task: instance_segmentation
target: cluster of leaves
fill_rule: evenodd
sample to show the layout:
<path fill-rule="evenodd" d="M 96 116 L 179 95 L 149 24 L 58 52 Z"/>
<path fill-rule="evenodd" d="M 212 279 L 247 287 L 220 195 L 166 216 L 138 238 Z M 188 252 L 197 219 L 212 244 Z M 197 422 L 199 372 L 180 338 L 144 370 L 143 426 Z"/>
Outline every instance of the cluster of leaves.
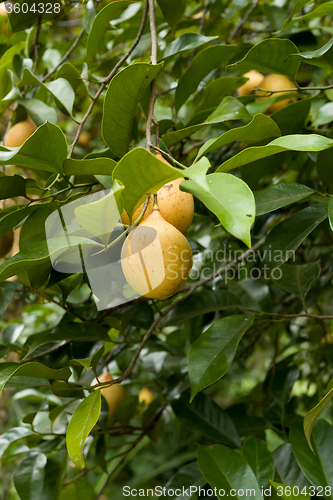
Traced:
<path fill-rule="evenodd" d="M 155 14 L 158 44 L 157 64 L 150 64 L 151 38 L 146 2 L 120 0 L 112 3 L 88 1 L 52 24 L 0 35 L 0 93 L 1 133 L 29 115 L 39 128 L 19 149 L 0 146 L 0 198 L 4 201 L 0 216 L 0 238 L 13 229 L 19 236 L 19 252 L 0 265 L 1 358 L 0 385 L 2 396 L 0 451 L 0 491 L 11 499 L 100 498 L 102 494 L 121 499 L 123 484 L 136 488 L 165 484 L 169 488 L 196 485 L 205 488 L 253 488 L 261 498 L 263 489 L 283 485 L 302 487 L 306 498 L 315 493 L 333 497 L 333 469 L 329 459 L 333 438 L 332 415 L 328 402 L 333 394 L 332 375 L 333 231 L 332 172 L 333 150 L 333 47 L 332 28 L 333 2 L 287 1 L 256 2 L 217 0 L 158 0 Z M 165 182 L 185 176 L 182 188 L 195 196 L 195 217 L 187 236 L 195 253 L 194 271 L 185 290 L 165 301 L 138 300 L 99 313 L 86 273 L 64 274 L 52 269 L 50 251 L 46 241 L 45 222 L 50 213 L 90 193 L 117 185 L 120 205 L 131 215 L 148 192 L 156 192 Z M 298 100 L 270 116 L 264 113 L 281 95 L 257 102 L 254 94 L 237 98 L 236 91 L 245 81 L 243 74 L 250 69 L 289 76 L 299 90 Z M 111 421 L 100 390 L 93 391 L 89 383 L 107 367 L 118 382 L 122 382 L 127 395 Z M 170 160 L 170 167 L 145 148 L 151 83 L 156 79 L 155 138 Z M 138 392 L 144 385 L 152 390 L 156 399 L 143 411 L 138 406 Z M 79 245 L 101 244 L 80 238 Z"/>

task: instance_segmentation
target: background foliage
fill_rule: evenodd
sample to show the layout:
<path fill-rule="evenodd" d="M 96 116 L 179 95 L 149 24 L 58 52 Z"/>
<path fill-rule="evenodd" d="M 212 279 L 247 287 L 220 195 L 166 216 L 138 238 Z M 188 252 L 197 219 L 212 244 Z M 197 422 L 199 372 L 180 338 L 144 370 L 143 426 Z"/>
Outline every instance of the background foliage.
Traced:
<path fill-rule="evenodd" d="M 30 116 L 39 129 L 17 150 L 0 146 L 0 197 L 4 200 L 0 214 L 0 237 L 15 229 L 14 255 L 0 264 L 1 362 L 0 369 L 1 406 L 0 443 L 0 491 L 3 499 L 23 499 L 122 498 L 122 487 L 185 486 L 255 488 L 283 485 L 324 488 L 316 493 L 333 497 L 333 468 L 330 456 L 333 441 L 332 398 L 332 311 L 333 146 L 333 2 L 318 1 L 158 0 L 156 8 L 158 51 L 156 64 L 150 64 L 152 38 L 144 2 L 91 0 L 74 8 L 69 15 L 36 28 L 12 34 L 5 17 L 0 19 L 0 105 L 2 138 L 11 125 Z M 195 216 L 187 236 L 195 253 L 195 272 L 184 291 L 165 301 L 138 300 L 112 310 L 98 312 L 84 274 L 63 275 L 52 270 L 45 238 L 44 220 L 57 208 L 88 193 L 112 186 L 112 177 L 124 186 L 121 194 L 125 208 L 131 213 L 147 191 L 153 191 L 172 178 L 187 177 L 181 188 L 195 195 Z M 264 114 L 272 102 L 281 99 L 272 94 L 268 100 L 255 102 L 255 94 L 237 98 L 236 90 L 245 82 L 243 74 L 250 69 L 289 76 L 298 90 L 298 100 L 270 116 Z M 115 417 L 108 421 L 106 403 L 99 390 L 91 391 L 90 382 L 107 367 L 124 385 L 127 394 Z M 157 97 L 155 112 L 160 138 L 159 146 L 175 160 L 174 166 L 163 166 L 145 148 L 150 89 L 155 76 Z M 147 407 L 139 410 L 137 396 L 142 387 L 150 388 L 156 399 Z M 280 279 L 270 272 L 277 267 L 283 271 Z"/>

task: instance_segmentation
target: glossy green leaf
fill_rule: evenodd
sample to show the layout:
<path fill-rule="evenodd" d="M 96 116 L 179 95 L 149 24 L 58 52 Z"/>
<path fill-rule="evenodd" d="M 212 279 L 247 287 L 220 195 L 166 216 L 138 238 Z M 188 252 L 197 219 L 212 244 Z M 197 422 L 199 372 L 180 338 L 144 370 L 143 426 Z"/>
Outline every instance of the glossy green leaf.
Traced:
<path fill-rule="evenodd" d="M 15 296 L 16 283 L 7 282 L 3 282 L 5 283 L 0 283 L 0 318 L 4 313 L 13 300 Z"/>
<path fill-rule="evenodd" d="M 93 486 L 85 476 L 84 476 L 74 481 L 66 486 L 62 488 L 61 494 L 58 500 L 82 500 L 84 497 L 84 500 L 95 500 L 96 496 Z"/>
<path fill-rule="evenodd" d="M 103 175 L 112 176 L 112 173 L 117 164 L 115 161 L 109 158 L 97 158 L 95 159 L 66 159 L 63 163 L 63 168 L 64 172 L 67 176 L 76 175 Z"/>
<path fill-rule="evenodd" d="M 75 465 L 81 469 L 85 467 L 83 452 L 83 447 L 88 436 L 98 420 L 101 409 L 101 390 L 95 390 L 77 406 L 73 414 L 67 430 L 66 441 L 68 453 L 70 458 Z"/>
<path fill-rule="evenodd" d="M 249 50 L 249 51 L 242 60 L 228 66 L 227 70 L 233 71 L 238 70 L 243 72 L 254 69 L 262 72 L 269 73 L 283 74 L 289 77 L 293 80 L 296 76 L 300 64 L 299 61 L 286 61 L 286 59 L 290 54 L 294 54 L 299 52 L 295 44 L 289 40 L 277 38 L 269 38 L 260 42 Z"/>
<path fill-rule="evenodd" d="M 272 279 L 275 284 L 290 293 L 304 301 L 307 294 L 319 278 L 321 270 L 320 262 L 314 262 L 312 263 L 296 265 L 285 264 L 280 267 L 281 276 L 275 278 L 275 275 L 272 275 Z"/>
<path fill-rule="evenodd" d="M 66 250 L 71 247 L 75 248 L 79 245 L 92 247 L 101 245 L 94 241 L 86 238 L 76 237 L 71 237 L 69 243 L 66 237 L 55 238 L 51 240 L 39 242 L 24 249 L 0 265 L 0 281 L 3 281 L 13 276 L 22 272 L 41 267 L 41 266 L 50 262 L 50 256 L 62 250 Z"/>
<path fill-rule="evenodd" d="M 39 497 L 43 489 L 44 475 L 44 470 L 46 465 L 47 459 L 45 455 L 34 451 L 24 458 L 16 468 L 13 476 L 15 488 L 21 500 L 34 500 Z"/>
<path fill-rule="evenodd" d="M 276 482 L 271 480 L 272 481 L 270 481 L 277 493 L 279 497 L 283 499 L 284 500 L 289 500 L 287 499 L 294 500 L 299 499 L 299 494 L 294 495 L 292 491 L 295 491 L 295 493 L 300 490 L 294 490 L 293 486 L 288 485 L 279 483 Z M 310 493 L 309 495 L 305 495 L 303 491 L 302 496 L 303 499 L 304 497 L 304 500 L 309 500 L 310 498 Z"/>
<path fill-rule="evenodd" d="M 223 377 L 230 367 L 232 363 L 239 343 L 243 335 L 252 325 L 254 321 L 254 317 L 243 315 L 235 315 L 220 319 L 216 322 L 207 330 L 192 344 L 189 357 L 188 370 L 191 387 L 191 401 L 202 390 Z"/>
<path fill-rule="evenodd" d="M 257 216 L 271 212 L 293 203 L 296 203 L 310 196 L 314 192 L 310 187 L 295 183 L 285 184 L 283 183 L 255 192 L 254 193 L 256 205 L 256 210 Z"/>
<path fill-rule="evenodd" d="M 32 98 L 30 99 L 22 99 L 17 102 L 22 105 L 27 111 L 29 115 L 36 125 L 39 126 L 43 124 L 47 121 L 57 125 L 57 114 L 56 110 L 52 107 L 45 104 L 44 102 L 37 99 Z"/>
<path fill-rule="evenodd" d="M 312 51 L 304 52 L 302 53 L 292 54 L 288 56 L 287 60 L 296 60 L 300 61 L 320 67 L 326 69 L 332 69 L 333 63 L 333 36 L 324 46 L 316 50 Z M 333 2 L 331 2 L 331 9 L 333 5 Z"/>
<path fill-rule="evenodd" d="M 157 3 L 159 6 L 165 19 L 171 27 L 171 28 L 175 29 L 175 28 L 180 21 L 185 11 L 188 1 L 189 0 L 157 0 Z"/>
<path fill-rule="evenodd" d="M 304 432 L 309 445 L 312 450 L 311 437 L 312 431 L 315 424 L 320 414 L 325 407 L 333 396 L 333 387 L 331 383 L 328 389 L 328 391 L 322 400 L 310 411 L 306 415 L 304 419 Z M 331 389 L 330 386 L 331 385 Z"/>
<path fill-rule="evenodd" d="M 276 123 L 278 125 L 282 135 L 287 135 L 300 133 L 302 129 L 308 118 L 311 106 L 312 101 L 314 98 L 314 96 L 309 97 L 311 98 L 302 99 L 295 102 L 292 102 L 287 106 L 273 113 L 272 118 Z M 262 104 L 266 101 L 261 101 Z"/>
<path fill-rule="evenodd" d="M 187 426 L 194 429 L 215 442 L 223 443 L 233 447 L 240 447 L 240 441 L 236 430 L 232 421 L 222 409 L 214 403 L 212 399 L 200 392 L 191 404 L 189 401 L 189 397 L 188 393 L 184 393 L 180 398 L 171 400 L 172 408 L 178 418 L 184 421 Z"/>
<path fill-rule="evenodd" d="M 222 172 L 231 170 L 240 166 L 249 164 L 255 161 L 286 151 L 301 151 L 318 152 L 329 148 L 333 146 L 333 140 L 317 134 L 305 135 L 296 135 L 283 136 L 273 140 L 268 145 L 247 148 L 223 163 L 217 170 Z"/>
<path fill-rule="evenodd" d="M 184 33 L 179 36 L 171 43 L 169 44 L 164 52 L 163 59 L 165 63 L 175 56 L 187 50 L 196 48 L 212 41 L 217 40 L 218 37 L 215 36 L 211 37 L 204 36 L 196 33 Z"/>
<path fill-rule="evenodd" d="M 101 358 L 104 354 L 105 349 L 104 344 L 98 351 L 88 358 L 76 359 L 71 360 L 71 364 L 74 366 L 83 366 L 87 371 L 92 366 L 95 370 L 97 366 L 97 365 Z"/>
<path fill-rule="evenodd" d="M 248 144 L 255 144 L 259 142 L 281 136 L 279 128 L 271 118 L 263 114 L 257 114 L 250 123 L 244 126 L 231 129 L 223 134 L 218 139 L 208 139 L 200 149 L 197 156 L 197 159 L 205 155 L 209 152 L 220 148 L 226 145 L 236 141 L 244 142 Z"/>
<path fill-rule="evenodd" d="M 268 488 L 270 484 L 269 481 L 274 478 L 275 468 L 273 457 L 271 453 L 267 448 L 266 442 L 253 436 L 245 441 L 242 450 L 242 455 L 251 468 L 257 479 L 260 488 Z"/>
<path fill-rule="evenodd" d="M 196 462 L 192 462 L 180 468 L 170 479 L 167 483 L 165 487 L 166 491 L 171 490 L 175 490 L 179 489 L 183 493 L 185 487 L 186 493 L 182 494 L 178 496 L 174 497 L 174 500 L 182 500 L 186 498 L 191 498 L 196 497 L 196 493 L 194 490 L 193 495 L 189 489 L 191 486 L 199 488 L 199 487 L 203 488 L 205 486 L 206 482 L 202 475 Z M 192 492 L 194 489 L 192 487 Z"/>
<path fill-rule="evenodd" d="M 87 42 L 87 62 L 90 67 L 94 60 L 99 51 L 100 44 L 109 26 L 110 21 L 112 21 L 125 9 L 130 5 L 129 0 L 122 1 L 112 2 L 99 11 L 93 21 Z"/>
<path fill-rule="evenodd" d="M 329 102 L 320 107 L 313 121 L 312 122 L 313 127 L 319 127 L 323 125 L 328 124 L 333 121 L 333 103 Z"/>
<path fill-rule="evenodd" d="M 5 148 L 0 146 L 0 165 L 5 165 L 16 164 L 30 168 L 50 172 L 57 172 L 61 173 L 61 166 L 63 161 L 67 155 L 67 143 L 64 135 L 60 128 L 51 123 L 47 122 L 36 130 L 25 142 L 20 148 Z"/>
<path fill-rule="evenodd" d="M 9 363 L 0 363 L 0 393 L 4 387 L 11 377 L 15 376 L 26 377 L 34 377 L 47 379 L 54 380 L 63 380 L 67 381 L 71 374 L 71 372 L 68 367 L 57 370 L 52 369 L 40 363 L 36 362 L 31 362 L 23 364 L 15 363 L 7 362 Z"/>
<path fill-rule="evenodd" d="M 297 463 L 291 447 L 291 443 L 285 443 L 274 450 L 273 455 L 276 471 L 281 480 L 285 484 L 290 485 L 294 485 L 300 487 L 308 486 L 309 485 L 308 481 L 301 470 Z"/>
<path fill-rule="evenodd" d="M 102 125 L 102 132 L 103 138 L 112 152 L 120 158 L 128 152 L 131 136 L 132 125 L 138 105 L 144 92 L 152 81 L 161 71 L 163 64 L 155 65 L 144 63 L 134 63 L 116 74 L 110 83 L 104 101 Z"/>
<path fill-rule="evenodd" d="M 24 427 L 12 427 L 11 429 L 7 430 L 0 435 L 0 459 L 4 455 L 6 451 L 11 444 L 22 440 L 27 437 L 32 435 L 33 433 L 32 431 Z"/>
<path fill-rule="evenodd" d="M 292 257 L 298 248 L 312 231 L 322 222 L 327 218 L 327 204 L 317 204 L 311 206 L 296 213 L 284 220 L 272 229 L 265 242 L 265 260 L 275 264 L 277 268 Z"/>
<path fill-rule="evenodd" d="M 18 87 L 31 86 L 40 86 L 51 94 L 54 98 L 58 108 L 66 114 L 71 116 L 73 111 L 73 106 L 75 98 L 74 92 L 71 86 L 67 80 L 60 78 L 48 83 L 44 83 L 35 76 L 28 68 L 23 68 L 23 75 L 21 79 L 18 83 Z"/>
<path fill-rule="evenodd" d="M 288 17 L 285 21 L 281 29 L 282 30 L 283 30 L 289 27 L 291 23 L 293 18 L 297 12 L 303 8 L 306 4 L 311 2 L 311 0 L 296 0 L 290 13 Z"/>
<path fill-rule="evenodd" d="M 112 190 L 107 194 L 98 200 L 91 203 L 79 205 L 75 210 L 75 215 L 78 222 L 87 232 L 101 240 L 104 245 L 108 244 L 111 234 L 116 226 L 117 223 L 123 210 L 123 204 L 121 196 L 124 186 L 114 183 Z"/>
<path fill-rule="evenodd" d="M 37 209 L 37 206 L 31 206 L 25 207 L 27 206 L 10 206 L 3 210 L 0 210 L 0 238 L 6 234 L 13 228 L 22 221 L 29 215 Z"/>
<path fill-rule="evenodd" d="M 15 174 L 16 175 L 10 176 L 0 175 L 0 199 L 4 199 L 13 198 L 19 196 L 25 197 L 26 193 L 26 186 L 25 179 L 19 175 Z"/>
<path fill-rule="evenodd" d="M 63 487 L 62 483 L 67 466 L 68 460 L 66 450 L 63 448 L 57 452 L 50 453 L 48 457 L 47 462 L 45 469 L 43 490 L 40 497 L 40 500 L 59 500 L 60 493 Z"/>
<path fill-rule="evenodd" d="M 329 202 L 328 209 L 328 213 L 330 226 L 333 232 L 333 198 L 331 197 Z"/>
<path fill-rule="evenodd" d="M 216 311 L 228 309 L 241 306 L 240 300 L 233 294 L 226 290 L 218 290 L 216 291 L 202 291 L 201 293 L 194 294 L 183 302 L 175 306 L 173 309 L 162 321 L 162 326 L 176 325 L 184 322 L 199 315 L 205 314 Z"/>
<path fill-rule="evenodd" d="M 206 87 L 202 89 L 194 101 L 194 104 L 202 95 L 202 97 L 196 108 L 193 113 L 192 119 L 201 112 L 216 107 L 218 103 L 220 103 L 224 97 L 229 96 L 235 92 L 238 88 L 246 82 L 246 78 L 242 77 L 238 77 L 224 76 L 225 77 L 218 78 L 208 82 Z"/>
<path fill-rule="evenodd" d="M 213 447 L 199 446 L 198 451 L 198 464 L 201 471 L 206 480 L 212 487 L 217 489 L 217 497 L 221 500 L 226 496 L 232 496 L 238 500 L 242 500 L 242 491 L 251 490 L 251 495 L 255 496 L 259 500 L 263 498 L 261 492 L 258 482 L 253 472 L 250 467 L 242 456 L 234 450 L 222 445 L 217 445 Z M 221 494 L 218 493 L 221 489 Z"/>
<path fill-rule="evenodd" d="M 159 189 L 166 183 L 181 177 L 184 175 L 182 170 L 166 164 L 160 160 L 154 155 L 143 148 L 136 148 L 124 156 L 119 162 L 113 173 L 113 179 L 120 181 L 125 187 L 123 194 L 124 205 L 127 213 L 132 214 L 135 208 L 143 199 L 146 192 L 155 192 Z"/>
<path fill-rule="evenodd" d="M 228 174 L 213 173 L 207 176 L 207 181 L 210 193 L 193 181 L 186 181 L 181 184 L 181 189 L 190 193 L 199 199 L 218 217 L 224 228 L 234 236 L 244 242 L 247 246 L 251 247 L 251 240 L 250 231 L 255 218 L 255 205 L 253 193 L 247 185 L 240 179 Z"/>
<path fill-rule="evenodd" d="M 244 105 L 239 102 L 236 98 L 229 96 L 230 97 L 225 97 L 218 107 L 213 111 L 203 123 L 195 124 L 176 131 L 165 134 L 162 138 L 167 147 L 169 147 L 179 142 L 183 139 L 189 136 L 207 126 L 232 120 L 249 119 L 250 116 Z"/>
<path fill-rule="evenodd" d="M 333 2 L 328 1 L 311 10 L 307 13 L 301 16 L 293 18 L 291 23 L 289 24 L 293 25 L 298 22 L 302 22 L 308 20 L 316 19 L 317 18 L 321 18 L 333 12 Z"/>
<path fill-rule="evenodd" d="M 29 336 L 25 345 L 29 350 L 26 357 L 29 357 L 35 350 L 44 345 L 52 343 L 65 342 L 71 341 L 72 342 L 91 342 L 98 340 L 111 341 L 106 331 L 102 326 L 92 322 L 77 323 L 77 322 L 66 321 L 62 323 L 54 328 Z"/>
<path fill-rule="evenodd" d="M 312 485 L 316 487 L 321 487 L 330 486 L 332 494 L 327 496 L 333 498 L 333 462 L 329 459 L 331 452 L 331 444 L 333 437 L 333 427 L 329 425 L 325 420 L 318 419 L 315 424 L 312 433 L 313 452 L 310 448 L 304 433 L 301 422 L 294 422 L 291 427 L 290 434 L 290 440 L 293 452 L 300 467 L 304 474 Z"/>
<path fill-rule="evenodd" d="M 235 50 L 236 46 L 230 45 L 214 45 L 199 52 L 194 58 L 190 66 L 182 76 L 179 81 L 176 91 L 175 98 L 175 107 L 177 112 L 182 105 L 186 102 L 190 95 L 196 91 L 199 84 L 210 72 L 225 62 L 231 57 Z"/>

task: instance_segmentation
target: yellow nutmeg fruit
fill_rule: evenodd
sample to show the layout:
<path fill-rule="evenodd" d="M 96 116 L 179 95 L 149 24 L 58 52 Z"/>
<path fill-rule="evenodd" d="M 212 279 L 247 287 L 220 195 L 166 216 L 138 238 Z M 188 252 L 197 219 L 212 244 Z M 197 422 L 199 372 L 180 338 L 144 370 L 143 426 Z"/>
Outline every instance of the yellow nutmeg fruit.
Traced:
<path fill-rule="evenodd" d="M 295 88 L 295 84 L 287 77 L 283 75 L 273 74 L 268 74 L 261 83 L 261 88 L 273 91 L 278 91 L 278 90 Z M 274 103 L 270 106 L 266 112 L 267 114 L 271 114 L 282 109 L 296 99 L 296 97 L 289 97 Z M 264 97 L 258 97 L 257 100 L 260 101 L 268 99 L 269 97 L 276 96 L 285 95 L 289 92 L 275 92 L 272 95 Z"/>
<path fill-rule="evenodd" d="M 160 213 L 165 220 L 183 233 L 185 233 L 192 221 L 194 213 L 194 202 L 193 197 L 191 194 L 181 191 L 179 188 L 180 183 L 186 179 L 180 178 L 164 185 L 157 193 L 157 202 Z M 152 213 L 153 205 L 153 196 L 150 199 L 142 220 L 145 220 Z M 139 216 L 143 208 L 144 204 L 143 202 L 138 209 L 134 213 L 132 217 L 132 222 L 134 222 Z M 129 225 L 129 218 L 126 212 L 123 211 L 121 218 L 123 224 Z M 155 156 L 162 161 L 169 165 L 169 164 L 160 153 L 156 153 Z"/>
<path fill-rule="evenodd" d="M 147 406 L 149 406 L 154 399 L 154 396 L 152 392 L 146 387 L 145 387 L 141 389 L 138 396 L 139 406 L 140 404 L 140 409 L 142 409 Z"/>
<path fill-rule="evenodd" d="M 148 298 L 163 299 L 169 298 L 176 293 L 187 280 L 192 266 L 193 258 L 190 244 L 183 234 L 162 217 L 159 210 L 155 206 L 150 216 L 133 230 L 123 244 L 121 255 L 121 265 L 126 279 L 130 286 L 139 294 Z"/>
<path fill-rule="evenodd" d="M 16 123 L 13 127 L 10 128 L 5 137 L 4 142 L 4 147 L 19 147 L 34 133 L 37 128 L 36 124 L 29 118 L 24 121 Z"/>
<path fill-rule="evenodd" d="M 12 230 L 11 230 L 2 237 L 0 239 L 0 258 L 4 257 L 9 253 L 12 248 L 14 239 L 14 235 Z"/>
<path fill-rule="evenodd" d="M 5 4 L 6 3 L 2 2 L 0 4 L 0 16 L 7 16 L 7 12 L 6 9 Z"/>
<path fill-rule="evenodd" d="M 241 87 L 238 88 L 237 92 L 238 96 L 243 96 L 249 94 L 253 89 L 258 87 L 261 86 L 262 82 L 264 79 L 264 75 L 259 72 L 255 70 L 250 70 L 250 71 L 244 74 L 243 77 L 248 78 L 248 81 L 244 83 Z"/>
<path fill-rule="evenodd" d="M 108 405 L 109 411 L 109 418 L 112 418 L 116 413 L 121 403 L 124 399 L 126 395 L 125 389 L 119 384 L 115 384 L 111 386 L 101 389 L 101 394 L 105 399 Z M 102 373 L 102 375 L 98 377 L 100 382 L 106 382 L 114 380 L 107 370 Z M 90 385 L 95 385 L 97 382 L 96 378 Z"/>

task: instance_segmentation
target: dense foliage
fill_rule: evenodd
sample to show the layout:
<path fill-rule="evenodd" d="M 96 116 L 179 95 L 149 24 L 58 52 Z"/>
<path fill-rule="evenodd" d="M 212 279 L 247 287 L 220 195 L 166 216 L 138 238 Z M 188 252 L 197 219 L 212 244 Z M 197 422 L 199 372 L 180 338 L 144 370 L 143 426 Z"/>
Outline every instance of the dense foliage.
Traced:
<path fill-rule="evenodd" d="M 333 243 L 333 131 L 333 2 L 297 0 L 162 0 L 141 2 L 90 0 L 62 16 L 29 29 L 13 32 L 6 16 L 0 16 L 0 133 L 4 141 L 0 147 L 0 238 L 0 315 L 0 391 L 0 494 L 6 500 L 123 498 L 123 488 L 144 489 L 160 486 L 174 489 L 192 486 L 228 491 L 234 488 L 239 499 L 249 487 L 259 496 L 333 497 L 333 423 L 330 399 L 332 395 Z M 195 259 L 190 279 L 178 293 L 164 301 L 141 297 L 113 306 L 97 307 L 93 288 L 86 269 L 57 270 L 46 237 L 45 222 L 52 213 L 101 190 L 113 188 L 118 205 L 131 215 L 149 192 L 154 193 L 167 182 L 184 177 L 181 189 L 195 196 L 195 215 L 187 234 Z M 294 83 L 281 94 L 256 90 L 240 97 L 237 93 L 249 70 L 288 77 Z M 6 144 L 10 128 L 30 117 L 32 129 L 23 145 Z M 109 242 L 80 235 L 71 243 L 75 249 L 93 246 L 95 254 Z M 122 382 L 114 413 L 100 391 L 115 387 Z M 92 227 L 109 224 L 91 207 Z M 113 378 L 90 384 L 107 369 Z M 168 165 L 154 155 L 154 149 L 164 151 Z M 284 100 L 287 105 L 272 113 L 272 105 Z M 56 254 L 63 243 L 55 239 L 53 250 Z M 193 487 L 190 497 L 199 498 Z M 187 498 L 186 492 L 173 497 Z"/>

